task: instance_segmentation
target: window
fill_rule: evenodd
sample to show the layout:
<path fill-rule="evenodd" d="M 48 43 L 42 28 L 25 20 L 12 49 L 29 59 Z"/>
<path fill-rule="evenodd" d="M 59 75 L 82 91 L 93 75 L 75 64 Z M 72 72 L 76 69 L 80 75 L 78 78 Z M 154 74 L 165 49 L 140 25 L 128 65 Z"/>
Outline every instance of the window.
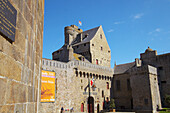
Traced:
<path fill-rule="evenodd" d="M 116 80 L 116 90 L 119 91 L 120 91 L 120 80 Z"/>
<path fill-rule="evenodd" d="M 166 83 L 166 81 L 161 81 L 161 83 Z"/>
<path fill-rule="evenodd" d="M 101 50 L 103 50 L 103 47 L 101 47 Z"/>
<path fill-rule="evenodd" d="M 84 38 L 87 38 L 88 36 L 88 34 L 86 34 Z"/>
<path fill-rule="evenodd" d="M 144 99 L 145 106 L 146 105 L 148 104 L 148 99 Z"/>
<path fill-rule="evenodd" d="M 106 82 L 107 86 L 107 89 L 109 89 L 109 82 Z"/>
<path fill-rule="evenodd" d="M 94 44 L 91 45 L 94 46 Z"/>
<path fill-rule="evenodd" d="M 79 46 L 76 47 L 79 48 Z"/>
<path fill-rule="evenodd" d="M 102 40 L 102 35 L 100 33 L 100 37 Z"/>
<path fill-rule="evenodd" d="M 83 45 L 86 46 L 86 44 Z"/>
<path fill-rule="evenodd" d="M 131 90 L 130 83 L 130 79 L 127 79 L 127 90 Z"/>
<path fill-rule="evenodd" d="M 81 91 L 83 88 L 83 86 L 81 86 Z"/>
<path fill-rule="evenodd" d="M 163 70 L 163 67 L 158 67 L 159 70 Z"/>
<path fill-rule="evenodd" d="M 108 53 L 110 53 L 110 50 L 108 50 Z"/>
<path fill-rule="evenodd" d="M 81 78 L 81 84 L 83 82 Z"/>
<path fill-rule="evenodd" d="M 98 59 L 96 59 L 96 63 L 98 66 Z"/>
<path fill-rule="evenodd" d="M 109 98 L 107 96 L 106 100 L 107 104 L 109 102 Z"/>
<path fill-rule="evenodd" d="M 104 91 L 102 89 L 102 97 L 104 97 Z"/>
<path fill-rule="evenodd" d="M 84 103 L 81 103 L 81 112 L 84 112 Z"/>

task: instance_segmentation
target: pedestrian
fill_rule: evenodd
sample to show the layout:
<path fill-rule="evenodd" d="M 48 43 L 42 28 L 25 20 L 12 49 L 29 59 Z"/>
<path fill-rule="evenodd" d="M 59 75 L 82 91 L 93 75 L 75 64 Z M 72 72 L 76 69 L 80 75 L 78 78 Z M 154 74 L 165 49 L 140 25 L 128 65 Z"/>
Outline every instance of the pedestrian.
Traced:
<path fill-rule="evenodd" d="M 61 111 L 61 113 L 63 113 L 64 109 L 62 106 Z"/>
<path fill-rule="evenodd" d="M 74 112 L 73 107 L 72 107 L 70 111 L 70 112 Z"/>

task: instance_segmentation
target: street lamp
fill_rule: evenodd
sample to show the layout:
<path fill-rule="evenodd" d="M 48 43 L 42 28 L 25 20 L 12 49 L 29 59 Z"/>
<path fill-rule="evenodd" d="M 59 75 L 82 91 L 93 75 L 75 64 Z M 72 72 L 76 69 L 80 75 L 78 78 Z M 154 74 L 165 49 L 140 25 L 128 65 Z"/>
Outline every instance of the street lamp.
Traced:
<path fill-rule="evenodd" d="M 88 81 L 89 91 L 89 95 L 88 102 L 89 108 L 88 106 L 89 110 L 89 113 L 90 113 L 90 80 L 88 76 Z"/>
<path fill-rule="evenodd" d="M 88 76 L 88 85 L 84 90 L 85 90 L 85 93 L 88 86 L 89 89 L 89 93 L 88 102 L 88 106 L 89 110 L 88 108 L 89 112 L 90 113 L 90 80 Z M 96 87 L 95 82 L 93 80 L 92 86 L 92 90 L 95 91 Z"/>

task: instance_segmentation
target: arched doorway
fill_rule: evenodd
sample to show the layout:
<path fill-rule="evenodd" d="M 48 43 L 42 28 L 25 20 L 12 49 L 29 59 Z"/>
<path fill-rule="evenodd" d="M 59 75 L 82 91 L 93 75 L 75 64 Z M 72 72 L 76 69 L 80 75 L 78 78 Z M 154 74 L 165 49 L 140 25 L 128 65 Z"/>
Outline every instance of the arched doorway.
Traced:
<path fill-rule="evenodd" d="M 99 104 L 97 104 L 97 113 L 99 113 L 100 109 Z"/>
<path fill-rule="evenodd" d="M 90 104 L 90 113 L 94 113 L 94 99 L 95 98 L 92 97 L 88 98 L 88 105 L 87 103 L 88 113 L 89 111 L 89 102 Z"/>
<path fill-rule="evenodd" d="M 84 103 L 81 103 L 81 112 L 84 112 Z"/>

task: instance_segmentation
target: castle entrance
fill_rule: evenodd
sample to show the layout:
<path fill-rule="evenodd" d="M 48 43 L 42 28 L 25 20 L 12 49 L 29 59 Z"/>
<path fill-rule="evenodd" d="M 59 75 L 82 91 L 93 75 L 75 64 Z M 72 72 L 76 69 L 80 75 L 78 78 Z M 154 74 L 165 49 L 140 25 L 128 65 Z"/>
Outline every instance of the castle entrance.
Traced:
<path fill-rule="evenodd" d="M 89 111 L 89 101 L 90 103 L 90 113 L 94 113 L 94 98 L 92 97 L 89 98 L 88 96 L 88 105 L 87 103 L 88 113 Z"/>
<path fill-rule="evenodd" d="M 97 104 L 97 113 L 99 113 L 100 109 L 99 104 Z"/>

